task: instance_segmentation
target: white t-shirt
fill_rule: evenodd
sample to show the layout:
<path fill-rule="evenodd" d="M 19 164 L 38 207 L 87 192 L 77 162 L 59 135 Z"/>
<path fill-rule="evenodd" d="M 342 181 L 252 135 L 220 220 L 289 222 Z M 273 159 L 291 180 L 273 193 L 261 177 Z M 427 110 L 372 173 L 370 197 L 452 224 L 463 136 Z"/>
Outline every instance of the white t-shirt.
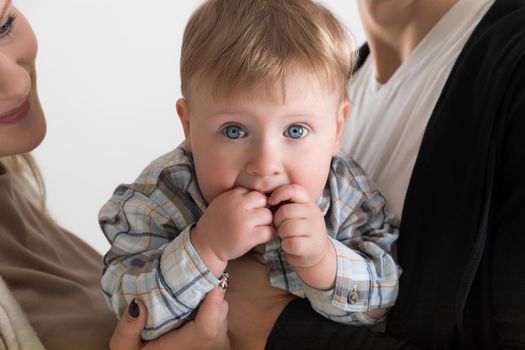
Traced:
<path fill-rule="evenodd" d="M 471 34 L 495 0 L 459 0 L 441 19 L 418 45 L 406 60 L 396 71 L 386 84 L 377 83 L 372 54 L 350 82 L 350 96 L 351 108 L 349 117 L 345 127 L 343 150 L 359 163 L 377 184 L 387 201 L 387 209 L 400 220 L 407 188 L 426 126 L 447 79 L 457 58 Z"/>

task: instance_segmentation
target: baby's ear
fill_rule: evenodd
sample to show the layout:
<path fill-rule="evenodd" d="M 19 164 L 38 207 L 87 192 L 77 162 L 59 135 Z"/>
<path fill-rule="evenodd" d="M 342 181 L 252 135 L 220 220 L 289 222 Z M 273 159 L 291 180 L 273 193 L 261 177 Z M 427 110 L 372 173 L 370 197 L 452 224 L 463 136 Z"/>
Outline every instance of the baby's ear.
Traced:
<path fill-rule="evenodd" d="M 337 115 L 336 143 L 334 144 L 333 155 L 336 155 L 339 150 L 341 146 L 344 131 L 346 122 L 349 114 L 350 108 L 350 102 L 346 100 L 341 103 L 339 107 Z"/>
<path fill-rule="evenodd" d="M 188 109 L 187 102 L 184 98 L 179 98 L 176 103 L 176 107 L 177 113 L 181 122 L 185 136 L 186 146 L 187 146 L 189 150 L 191 150 L 190 135 L 190 124 L 189 113 Z"/>

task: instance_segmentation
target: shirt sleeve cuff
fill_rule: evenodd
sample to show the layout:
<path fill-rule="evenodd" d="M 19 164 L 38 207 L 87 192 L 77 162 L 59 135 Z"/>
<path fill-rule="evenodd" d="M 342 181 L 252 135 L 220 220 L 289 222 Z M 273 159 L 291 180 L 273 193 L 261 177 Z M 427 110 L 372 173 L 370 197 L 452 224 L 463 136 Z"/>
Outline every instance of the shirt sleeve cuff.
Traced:
<path fill-rule="evenodd" d="M 335 286 L 333 290 L 331 303 L 344 310 L 350 312 L 365 312 L 369 310 L 369 305 L 368 301 L 369 297 L 371 278 L 370 267 L 367 260 L 358 252 L 350 248 L 339 241 L 329 237 L 336 251 L 337 261 L 336 277 Z"/>
<path fill-rule="evenodd" d="M 160 263 L 161 273 L 170 289 L 175 290 L 183 286 L 189 286 L 183 290 L 178 290 L 177 297 L 180 300 L 201 300 L 206 293 L 210 291 L 219 284 L 219 279 L 212 274 L 204 263 L 191 243 L 189 234 L 193 224 L 180 233 L 163 251 Z"/>
<path fill-rule="evenodd" d="M 305 293 L 315 311 L 333 321 L 344 324 L 349 324 L 363 326 L 367 326 L 375 324 L 382 321 L 385 318 L 379 319 L 370 318 L 365 312 L 356 312 L 344 310 L 333 303 L 334 295 L 334 289 L 324 291 L 322 290 L 315 289 L 305 284 Z"/>

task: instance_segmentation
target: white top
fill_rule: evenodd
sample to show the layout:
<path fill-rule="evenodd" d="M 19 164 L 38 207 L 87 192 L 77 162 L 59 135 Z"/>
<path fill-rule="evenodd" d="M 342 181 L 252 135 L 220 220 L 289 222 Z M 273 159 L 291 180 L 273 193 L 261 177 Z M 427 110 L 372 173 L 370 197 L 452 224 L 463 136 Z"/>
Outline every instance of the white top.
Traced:
<path fill-rule="evenodd" d="M 407 188 L 426 126 L 447 79 L 457 58 L 471 34 L 495 0 L 460 0 L 449 10 L 418 45 L 406 60 L 396 71 L 386 84 L 377 83 L 372 54 L 350 82 L 350 90 L 351 110 L 345 129 L 343 148 L 354 159 L 358 162 L 377 184 L 387 200 L 387 209 L 400 220 Z"/>

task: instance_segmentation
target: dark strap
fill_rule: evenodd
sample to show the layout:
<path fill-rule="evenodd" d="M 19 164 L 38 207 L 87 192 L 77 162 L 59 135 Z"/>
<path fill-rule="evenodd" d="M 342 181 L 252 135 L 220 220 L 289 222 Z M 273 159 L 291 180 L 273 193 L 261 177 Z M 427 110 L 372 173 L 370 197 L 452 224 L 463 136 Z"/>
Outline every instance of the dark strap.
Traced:
<path fill-rule="evenodd" d="M 357 58 L 356 65 L 353 70 L 352 73 L 353 74 L 359 70 L 362 66 L 368 57 L 370 53 L 370 50 L 367 44 L 365 42 L 358 50 L 356 54 L 357 54 Z"/>

